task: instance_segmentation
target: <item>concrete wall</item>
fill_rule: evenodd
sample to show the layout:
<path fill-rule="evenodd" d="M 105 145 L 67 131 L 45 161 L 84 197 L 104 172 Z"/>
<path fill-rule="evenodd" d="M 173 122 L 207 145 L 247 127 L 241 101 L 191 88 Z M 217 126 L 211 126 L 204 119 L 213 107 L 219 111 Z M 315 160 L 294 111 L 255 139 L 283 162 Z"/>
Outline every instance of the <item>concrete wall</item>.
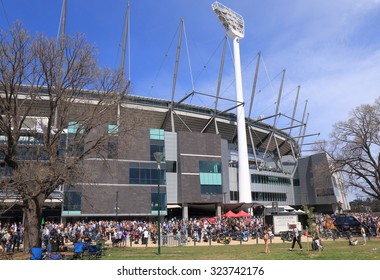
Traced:
<path fill-rule="evenodd" d="M 199 174 L 199 161 L 215 161 L 222 162 L 221 151 L 221 140 L 220 136 L 214 134 L 202 133 L 178 132 L 179 175 L 180 184 L 179 185 L 180 190 L 179 193 L 179 202 L 196 203 L 214 203 L 223 201 L 223 194 L 219 195 L 201 195 L 200 179 Z"/>
<path fill-rule="evenodd" d="M 333 192 L 333 187 L 332 176 L 330 171 L 328 161 L 325 153 L 321 153 L 301 158 L 299 160 L 298 170 L 298 174 L 300 181 L 300 194 L 301 204 L 310 205 L 320 205 L 324 209 L 326 208 L 323 205 L 330 205 L 330 210 L 332 204 L 336 203 L 337 199 L 336 199 L 335 195 L 329 195 L 327 194 Z"/>

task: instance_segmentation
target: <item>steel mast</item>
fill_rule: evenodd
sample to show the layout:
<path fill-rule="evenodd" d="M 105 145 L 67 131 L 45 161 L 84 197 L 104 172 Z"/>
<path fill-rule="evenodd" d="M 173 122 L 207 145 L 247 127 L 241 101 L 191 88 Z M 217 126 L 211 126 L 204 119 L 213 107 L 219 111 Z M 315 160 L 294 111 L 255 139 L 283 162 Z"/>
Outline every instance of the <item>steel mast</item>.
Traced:
<path fill-rule="evenodd" d="M 239 195 L 239 202 L 248 203 L 252 201 L 248 154 L 245 117 L 243 92 L 242 85 L 241 65 L 240 58 L 240 50 L 239 43 L 240 39 L 244 38 L 244 20 L 242 16 L 216 1 L 212 4 L 212 8 L 225 29 L 228 35 L 233 41 L 234 62 L 235 74 L 235 79 L 236 101 L 240 106 L 237 107 L 237 122 L 238 144 L 238 155 L 239 161 L 238 165 Z"/>

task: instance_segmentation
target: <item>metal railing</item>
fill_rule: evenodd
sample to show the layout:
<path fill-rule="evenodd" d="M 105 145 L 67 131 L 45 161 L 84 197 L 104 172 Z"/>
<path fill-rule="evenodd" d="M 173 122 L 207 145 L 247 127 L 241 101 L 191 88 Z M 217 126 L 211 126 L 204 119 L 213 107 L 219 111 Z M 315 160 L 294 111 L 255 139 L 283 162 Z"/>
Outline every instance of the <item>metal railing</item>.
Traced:
<path fill-rule="evenodd" d="M 184 234 L 178 234 L 176 235 L 163 235 L 161 239 L 161 246 L 171 247 L 182 246 L 186 246 L 188 242 L 187 241 L 187 236 Z"/>

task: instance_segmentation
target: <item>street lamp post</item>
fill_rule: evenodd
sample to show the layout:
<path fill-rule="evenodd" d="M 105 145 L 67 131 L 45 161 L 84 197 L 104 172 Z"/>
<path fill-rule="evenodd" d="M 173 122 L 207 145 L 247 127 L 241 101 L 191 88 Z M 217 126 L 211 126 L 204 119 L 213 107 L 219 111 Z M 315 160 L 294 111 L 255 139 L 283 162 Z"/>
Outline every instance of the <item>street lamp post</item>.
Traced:
<path fill-rule="evenodd" d="M 158 243 L 158 249 L 157 254 L 160 255 L 161 251 L 161 231 L 160 227 L 161 221 L 160 213 L 161 203 L 160 189 L 161 171 L 160 164 L 163 159 L 164 155 L 162 152 L 156 152 L 153 154 L 157 163 L 158 179 L 158 187 L 157 191 L 158 201 L 158 209 L 157 213 L 158 213 L 157 219 L 157 223 Z"/>

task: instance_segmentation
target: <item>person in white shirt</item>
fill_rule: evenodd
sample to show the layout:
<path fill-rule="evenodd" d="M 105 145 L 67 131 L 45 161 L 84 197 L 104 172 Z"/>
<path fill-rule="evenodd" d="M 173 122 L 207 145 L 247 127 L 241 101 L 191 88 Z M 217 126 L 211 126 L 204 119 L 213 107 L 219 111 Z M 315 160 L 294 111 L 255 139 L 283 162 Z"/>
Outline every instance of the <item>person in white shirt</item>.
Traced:
<path fill-rule="evenodd" d="M 362 239 L 364 243 L 363 245 L 366 245 L 366 231 L 364 227 L 365 226 L 361 226 L 361 231 Z"/>
<path fill-rule="evenodd" d="M 293 234 L 293 239 L 291 249 L 290 247 L 289 251 L 293 251 L 294 249 L 295 243 L 297 242 L 299 246 L 301 252 L 302 250 L 301 237 L 301 233 L 297 227 L 296 223 L 295 225 L 294 223 L 292 226 L 293 230 L 292 228 Z"/>
<path fill-rule="evenodd" d="M 148 244 L 149 232 L 147 228 L 145 227 L 143 230 L 143 239 L 142 243 L 146 245 Z"/>

